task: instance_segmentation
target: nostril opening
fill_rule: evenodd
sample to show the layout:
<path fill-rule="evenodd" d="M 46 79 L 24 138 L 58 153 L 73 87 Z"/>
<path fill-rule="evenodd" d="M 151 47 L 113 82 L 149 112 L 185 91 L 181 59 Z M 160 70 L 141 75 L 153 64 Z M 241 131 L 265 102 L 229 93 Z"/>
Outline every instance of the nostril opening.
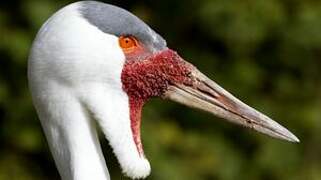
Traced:
<path fill-rule="evenodd" d="M 203 93 L 213 98 L 218 99 L 220 96 L 214 89 L 204 82 L 198 82 L 199 86 L 197 86 L 197 89 Z"/>
<path fill-rule="evenodd" d="M 210 91 L 200 88 L 197 88 L 197 90 L 198 90 L 204 94 L 215 99 L 219 98 L 218 94 L 216 93 L 214 93 Z"/>

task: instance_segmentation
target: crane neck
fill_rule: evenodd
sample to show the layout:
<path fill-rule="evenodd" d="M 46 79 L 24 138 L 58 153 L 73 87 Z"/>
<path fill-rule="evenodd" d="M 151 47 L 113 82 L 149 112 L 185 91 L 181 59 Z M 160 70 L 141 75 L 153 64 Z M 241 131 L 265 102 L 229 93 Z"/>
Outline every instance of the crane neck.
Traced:
<path fill-rule="evenodd" d="M 51 94 L 50 95 L 42 96 L 33 95 L 34 104 L 35 104 L 51 151 L 53 155 L 57 168 L 63 180 L 86 180 L 90 179 L 101 180 L 109 180 L 110 178 L 104 157 L 101 150 L 94 123 L 91 119 L 89 114 L 79 101 L 77 99 L 70 95 L 68 91 L 62 92 L 64 89 L 51 87 L 54 93 L 46 92 Z"/>

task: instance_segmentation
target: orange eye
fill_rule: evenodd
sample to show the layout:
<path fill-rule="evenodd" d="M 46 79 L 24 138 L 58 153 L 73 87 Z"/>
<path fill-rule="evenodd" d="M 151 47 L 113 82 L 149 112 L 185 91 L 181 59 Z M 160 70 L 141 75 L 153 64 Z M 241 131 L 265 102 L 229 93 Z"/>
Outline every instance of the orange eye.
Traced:
<path fill-rule="evenodd" d="M 120 46 L 123 50 L 128 52 L 128 51 L 132 50 L 138 46 L 137 41 L 134 37 L 130 36 L 123 36 L 119 37 L 119 44 Z"/>

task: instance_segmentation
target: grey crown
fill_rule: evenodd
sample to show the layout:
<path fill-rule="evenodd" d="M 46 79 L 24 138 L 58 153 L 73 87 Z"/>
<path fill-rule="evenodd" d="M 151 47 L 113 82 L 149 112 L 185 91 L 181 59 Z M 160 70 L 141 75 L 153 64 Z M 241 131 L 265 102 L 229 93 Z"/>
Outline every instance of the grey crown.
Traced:
<path fill-rule="evenodd" d="M 153 30 L 146 24 L 136 16 L 124 9 L 112 5 L 94 1 L 83 1 L 81 4 L 81 8 L 79 9 L 83 17 L 88 20 L 88 22 L 95 26 L 105 33 L 113 34 L 117 36 L 126 35 L 130 35 L 134 36 L 147 47 L 153 52 L 165 49 L 167 47 L 166 42 L 162 37 Z"/>

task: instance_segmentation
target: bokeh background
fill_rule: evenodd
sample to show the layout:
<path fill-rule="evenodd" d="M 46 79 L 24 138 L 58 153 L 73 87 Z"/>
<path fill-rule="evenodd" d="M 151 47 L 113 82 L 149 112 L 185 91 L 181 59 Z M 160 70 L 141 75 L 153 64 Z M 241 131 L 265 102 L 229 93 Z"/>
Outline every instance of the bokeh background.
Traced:
<path fill-rule="evenodd" d="M 202 0 L 122 1 L 106 1 L 129 10 L 144 20 L 167 40 L 169 46 L 175 49 L 184 57 L 194 64 L 202 71 L 225 88 L 250 105 L 255 107 L 287 127 L 301 139 L 301 143 L 293 144 L 270 138 L 225 122 L 211 115 L 176 104 L 157 99 L 151 101 L 145 106 L 143 114 L 142 135 L 146 155 L 152 164 L 152 174 L 146 179 L 155 180 L 229 180 L 240 179 L 253 180 L 257 179 L 270 180 L 321 180 L 321 23 L 321 1 L 313 0 L 245 0 Z M 63 6 L 72 2 L 67 0 L 54 1 L 44 0 L 13 0 L 1 2 L 0 13 L 0 180 L 55 180 L 59 178 L 35 111 L 33 107 L 27 83 L 26 68 L 29 49 L 38 29 L 50 15 Z M 120 173 L 119 166 L 106 141 L 102 136 L 101 140 L 109 169 L 113 179 L 128 179 Z"/>

